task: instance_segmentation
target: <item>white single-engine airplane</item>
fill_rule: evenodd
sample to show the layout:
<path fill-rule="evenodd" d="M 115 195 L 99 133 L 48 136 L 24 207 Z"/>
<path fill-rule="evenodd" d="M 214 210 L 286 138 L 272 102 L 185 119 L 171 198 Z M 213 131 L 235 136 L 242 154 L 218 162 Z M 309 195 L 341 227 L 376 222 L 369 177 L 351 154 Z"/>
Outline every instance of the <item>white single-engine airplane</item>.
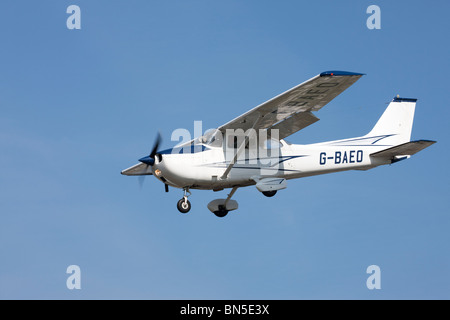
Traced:
<path fill-rule="evenodd" d="M 425 140 L 410 141 L 414 114 L 417 99 L 395 97 L 392 101 L 374 127 L 369 133 L 361 137 L 304 145 L 297 145 L 286 142 L 284 138 L 320 120 L 313 113 L 324 106 L 358 80 L 364 74 L 340 71 L 326 71 L 267 101 L 231 121 L 200 137 L 167 150 L 158 151 L 161 139 L 159 135 L 150 155 L 139 159 L 140 163 L 122 171 L 122 174 L 131 176 L 152 175 L 164 183 L 166 192 L 169 186 L 184 189 L 184 197 L 177 202 L 178 211 L 186 213 L 192 208 L 188 198 L 191 189 L 196 189 L 220 191 L 226 188 L 233 188 L 226 199 L 218 199 L 208 203 L 208 209 L 219 217 L 224 217 L 229 212 L 238 208 L 237 202 L 230 199 L 238 188 L 253 185 L 266 196 L 273 197 L 277 191 L 287 187 L 287 180 L 348 170 L 366 170 L 382 165 L 390 164 L 406 159 L 436 142 Z"/>

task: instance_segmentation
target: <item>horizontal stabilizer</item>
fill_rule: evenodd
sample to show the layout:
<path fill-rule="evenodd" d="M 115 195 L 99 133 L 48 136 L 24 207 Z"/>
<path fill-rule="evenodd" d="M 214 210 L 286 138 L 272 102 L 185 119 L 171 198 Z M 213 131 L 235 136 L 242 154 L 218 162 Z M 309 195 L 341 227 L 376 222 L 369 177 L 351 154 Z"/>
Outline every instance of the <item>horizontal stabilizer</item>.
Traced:
<path fill-rule="evenodd" d="M 417 141 L 413 141 L 409 142 L 393 147 L 380 151 L 373 153 L 370 156 L 374 157 L 387 158 L 393 159 L 399 156 L 411 156 L 437 142 L 436 141 L 424 140 L 419 140 Z"/>
<path fill-rule="evenodd" d="M 121 174 L 131 176 L 150 175 L 152 175 L 152 171 L 151 166 L 144 163 L 140 163 L 122 171 Z"/>

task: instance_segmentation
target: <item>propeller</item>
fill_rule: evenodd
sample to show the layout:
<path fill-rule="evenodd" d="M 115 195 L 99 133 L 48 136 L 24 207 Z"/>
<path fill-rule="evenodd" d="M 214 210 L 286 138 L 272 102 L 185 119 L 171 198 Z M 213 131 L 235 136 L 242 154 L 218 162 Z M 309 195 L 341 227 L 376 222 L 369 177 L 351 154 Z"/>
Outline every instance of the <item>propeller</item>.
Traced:
<path fill-rule="evenodd" d="M 139 175 L 141 176 L 138 176 L 139 188 L 142 190 L 144 182 L 145 182 L 145 177 L 147 176 L 143 175 Z"/>
<path fill-rule="evenodd" d="M 138 160 L 141 162 L 147 165 L 147 169 L 148 167 L 149 166 L 153 166 L 155 162 L 155 159 L 157 152 L 162 140 L 160 132 L 159 131 L 154 144 L 154 145 L 149 155 Z M 142 189 L 145 179 L 146 176 L 139 176 L 138 178 L 140 189 Z"/>
<path fill-rule="evenodd" d="M 149 156 L 144 157 L 138 160 L 141 162 L 148 165 L 153 166 L 155 161 L 155 157 L 157 153 L 159 146 L 162 140 L 160 132 L 158 132 L 153 148 L 150 153 Z"/>

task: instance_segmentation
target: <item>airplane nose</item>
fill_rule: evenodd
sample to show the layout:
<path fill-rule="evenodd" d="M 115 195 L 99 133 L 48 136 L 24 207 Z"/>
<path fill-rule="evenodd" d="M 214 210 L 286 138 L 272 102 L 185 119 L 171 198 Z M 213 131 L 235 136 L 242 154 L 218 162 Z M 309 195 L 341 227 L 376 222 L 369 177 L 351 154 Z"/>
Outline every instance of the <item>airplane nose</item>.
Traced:
<path fill-rule="evenodd" d="M 144 157 L 140 159 L 139 160 L 139 161 L 148 165 L 153 166 L 155 161 L 154 158 L 149 157 L 151 156 L 147 156 L 145 157 Z"/>

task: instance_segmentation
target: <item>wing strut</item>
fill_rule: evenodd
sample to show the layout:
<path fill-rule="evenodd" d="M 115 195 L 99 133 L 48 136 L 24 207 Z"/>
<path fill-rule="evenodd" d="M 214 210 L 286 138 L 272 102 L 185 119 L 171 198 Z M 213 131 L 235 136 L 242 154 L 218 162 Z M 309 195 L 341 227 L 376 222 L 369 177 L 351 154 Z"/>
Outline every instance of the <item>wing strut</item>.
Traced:
<path fill-rule="evenodd" d="M 250 135 L 255 132 L 254 129 L 262 117 L 258 116 L 251 129 L 247 131 L 247 133 L 244 139 L 244 140 L 239 147 L 234 157 L 223 174 L 223 175 L 219 178 L 223 180 L 227 178 L 229 173 L 233 167 L 236 162 L 238 158 L 245 149 L 249 141 Z"/>

